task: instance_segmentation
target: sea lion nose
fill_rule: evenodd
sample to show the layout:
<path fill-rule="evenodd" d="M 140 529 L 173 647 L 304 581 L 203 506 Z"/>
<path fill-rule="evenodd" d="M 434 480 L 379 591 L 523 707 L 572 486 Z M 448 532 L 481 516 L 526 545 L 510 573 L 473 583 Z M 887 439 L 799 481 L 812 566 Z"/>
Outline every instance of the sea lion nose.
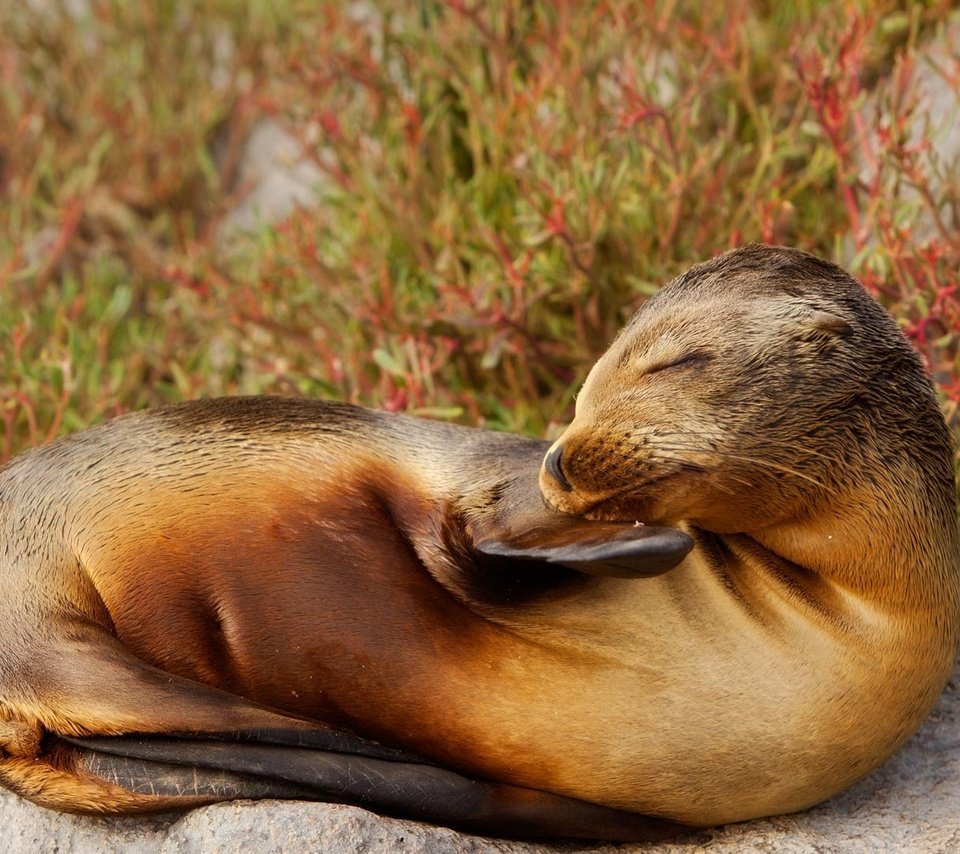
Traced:
<path fill-rule="evenodd" d="M 545 469 L 557 482 L 563 491 L 570 492 L 572 488 L 564 473 L 562 465 L 563 449 L 562 445 L 557 444 L 549 450 L 544 459 L 543 465 Z"/>

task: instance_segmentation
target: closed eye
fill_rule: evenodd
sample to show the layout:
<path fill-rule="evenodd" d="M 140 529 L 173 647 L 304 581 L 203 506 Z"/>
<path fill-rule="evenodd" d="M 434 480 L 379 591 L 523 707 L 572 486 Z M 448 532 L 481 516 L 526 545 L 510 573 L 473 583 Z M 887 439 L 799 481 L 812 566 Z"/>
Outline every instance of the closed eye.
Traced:
<path fill-rule="evenodd" d="M 713 356 L 702 351 L 692 351 L 672 361 L 656 365 L 647 370 L 646 374 L 650 374 L 673 369 L 700 366 L 712 361 Z"/>

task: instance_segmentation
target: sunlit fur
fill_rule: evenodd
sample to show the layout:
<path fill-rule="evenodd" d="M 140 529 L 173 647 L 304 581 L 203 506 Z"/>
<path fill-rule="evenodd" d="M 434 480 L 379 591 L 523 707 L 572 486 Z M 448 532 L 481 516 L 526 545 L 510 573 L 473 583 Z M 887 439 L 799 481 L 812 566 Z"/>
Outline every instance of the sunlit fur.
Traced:
<path fill-rule="evenodd" d="M 577 400 L 576 417 L 558 441 L 566 486 L 542 469 L 540 485 L 549 503 L 565 512 L 597 518 L 682 523 L 700 546 L 663 584 L 672 585 L 688 573 L 690 587 L 670 598 L 666 613 L 642 604 L 683 659 L 673 667 L 700 675 L 704 656 L 715 666 L 708 691 L 683 685 L 710 709 L 700 712 L 684 697 L 689 729 L 714 733 L 706 775 L 740 777 L 727 750 L 737 744 L 744 767 L 770 762 L 758 779 L 778 778 L 774 788 L 795 790 L 782 805 L 813 801 L 816 786 L 825 796 L 887 756 L 921 720 L 947 678 L 957 645 L 958 548 L 953 467 L 948 433 L 920 360 L 889 316 L 842 269 L 800 251 L 757 246 L 735 251 L 689 270 L 643 306 L 591 372 Z M 668 653 L 642 645 L 648 662 Z M 740 615 L 717 614 L 721 600 Z M 755 791 L 739 795 L 744 802 L 764 799 Z M 712 576 L 722 589 L 706 589 Z"/>
<path fill-rule="evenodd" d="M 943 686 L 956 650 L 958 614 L 957 543 L 950 448 L 922 365 L 884 312 L 838 268 L 794 251 L 752 247 L 694 269 L 647 304 L 596 366 L 579 397 L 576 418 L 560 440 L 569 491 L 542 471 L 543 496 L 565 513 L 682 525 L 698 544 L 682 565 L 653 579 L 547 577 L 507 588 L 470 549 L 480 534 L 539 530 L 551 516 L 536 491 L 537 470 L 547 443 L 337 405 L 265 398 L 214 401 L 128 416 L 22 456 L 0 472 L 0 782 L 40 803 L 66 810 L 122 812 L 192 805 L 125 791 L 91 775 L 53 734 L 208 731 L 284 725 L 303 717 L 347 728 L 469 774 L 695 825 L 708 825 L 803 808 L 832 795 L 877 765 L 917 727 Z"/>

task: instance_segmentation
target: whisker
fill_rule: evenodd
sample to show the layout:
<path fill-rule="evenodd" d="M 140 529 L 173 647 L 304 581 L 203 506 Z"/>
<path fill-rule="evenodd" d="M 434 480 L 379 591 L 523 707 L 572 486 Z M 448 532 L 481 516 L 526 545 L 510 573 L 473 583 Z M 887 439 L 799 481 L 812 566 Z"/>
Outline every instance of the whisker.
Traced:
<path fill-rule="evenodd" d="M 678 457 L 673 457 L 661 455 L 656 458 L 659 462 L 676 466 L 680 470 L 698 474 L 704 474 L 704 469 L 698 465 L 688 463 Z M 745 487 L 753 488 L 755 485 L 741 477 L 734 475 L 727 475 L 728 479 L 735 481 Z M 713 485 L 729 495 L 734 495 L 735 491 L 722 483 L 715 483 L 714 481 Z"/>
<path fill-rule="evenodd" d="M 677 436 L 700 439 L 709 437 L 722 438 L 724 434 L 720 431 L 709 431 L 675 430 L 659 432 L 654 430 L 648 433 L 639 434 L 645 438 L 668 438 Z M 751 437 L 751 442 L 763 445 L 785 447 L 797 450 L 797 441 L 780 440 L 764 436 L 760 437 Z M 803 447 L 799 450 L 806 454 L 812 455 L 833 463 L 839 464 L 843 461 L 837 456 L 821 452 L 808 447 Z"/>
<path fill-rule="evenodd" d="M 663 450 L 698 452 L 740 461 L 753 465 L 763 466 L 795 476 L 808 481 L 821 488 L 830 489 L 828 485 L 817 479 L 787 466 L 766 460 L 738 455 L 731 452 L 694 446 L 672 445 Z"/>

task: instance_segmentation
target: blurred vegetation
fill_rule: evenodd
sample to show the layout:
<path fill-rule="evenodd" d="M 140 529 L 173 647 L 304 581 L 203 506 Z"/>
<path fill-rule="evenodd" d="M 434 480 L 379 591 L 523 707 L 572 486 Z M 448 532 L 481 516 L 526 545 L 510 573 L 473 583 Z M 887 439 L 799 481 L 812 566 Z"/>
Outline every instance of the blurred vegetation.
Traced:
<path fill-rule="evenodd" d="M 573 392 L 621 324 L 649 293 L 691 264 L 733 245 L 756 241 L 792 243 L 845 263 L 889 306 L 927 359 L 954 425 L 960 400 L 958 178 L 931 146 L 936 124 L 919 121 L 917 79 L 925 40 L 954 21 L 948 4 L 879 2 L 573 2 L 466 0 L 391 2 L 96 0 L 69 3 L 0 1 L 0 457 L 125 410 L 200 396 L 264 392 L 326 396 L 524 432 L 549 433 L 570 416 Z M 245 138 L 267 116 L 283 125 L 324 172 L 317 206 L 239 240 L 224 238 L 223 219 L 251 190 L 237 176 Z M 935 70 L 960 92 L 957 59 L 947 56 Z"/>

